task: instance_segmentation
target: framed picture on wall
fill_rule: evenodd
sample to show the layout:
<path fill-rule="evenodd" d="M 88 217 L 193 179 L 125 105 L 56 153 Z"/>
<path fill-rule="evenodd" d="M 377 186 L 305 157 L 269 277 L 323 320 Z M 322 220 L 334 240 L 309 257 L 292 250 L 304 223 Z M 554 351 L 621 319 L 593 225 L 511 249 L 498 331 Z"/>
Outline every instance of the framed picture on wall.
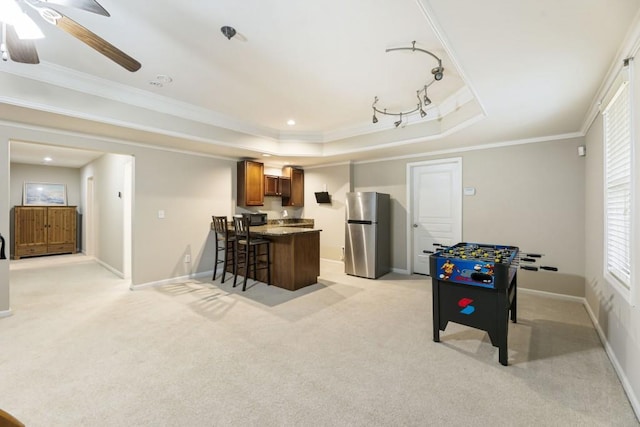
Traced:
<path fill-rule="evenodd" d="M 28 206 L 67 206 L 66 184 L 26 182 L 24 184 L 23 197 L 23 205 Z"/>

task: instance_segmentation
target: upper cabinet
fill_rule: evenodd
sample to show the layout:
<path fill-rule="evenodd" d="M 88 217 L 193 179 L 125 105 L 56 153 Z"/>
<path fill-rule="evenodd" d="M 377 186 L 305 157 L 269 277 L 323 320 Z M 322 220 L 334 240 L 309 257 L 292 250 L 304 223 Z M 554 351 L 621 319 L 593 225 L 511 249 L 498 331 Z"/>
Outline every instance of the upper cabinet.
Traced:
<path fill-rule="evenodd" d="M 272 196 L 289 197 L 290 193 L 290 179 L 288 178 L 271 175 L 264 175 L 264 196 Z"/>
<path fill-rule="evenodd" d="M 300 207 L 304 206 L 304 171 L 301 169 L 287 166 L 282 169 L 283 177 L 290 179 L 290 195 L 287 197 L 283 195 L 282 202 L 282 206 Z"/>
<path fill-rule="evenodd" d="M 263 163 L 248 160 L 244 160 L 237 163 L 237 205 L 242 207 L 259 206 L 264 206 L 264 196 L 276 196 L 282 198 L 282 206 L 300 207 L 304 206 L 304 170 L 288 166 L 282 169 L 282 176 L 268 175 L 264 175 L 264 167 Z"/>
<path fill-rule="evenodd" d="M 264 206 L 264 164 L 248 160 L 237 162 L 237 206 Z"/>

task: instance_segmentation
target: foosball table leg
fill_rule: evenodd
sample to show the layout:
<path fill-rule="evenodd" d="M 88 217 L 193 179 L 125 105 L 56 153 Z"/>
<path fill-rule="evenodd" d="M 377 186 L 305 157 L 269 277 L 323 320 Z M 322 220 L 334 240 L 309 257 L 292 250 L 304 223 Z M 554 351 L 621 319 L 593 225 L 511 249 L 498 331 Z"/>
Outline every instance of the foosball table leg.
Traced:
<path fill-rule="evenodd" d="M 511 303 L 510 309 L 511 313 L 511 320 L 513 323 L 517 323 L 517 303 L 518 297 L 517 276 L 517 272 L 513 279 L 513 299 Z"/>
<path fill-rule="evenodd" d="M 432 280 L 432 303 L 433 337 L 433 342 L 440 342 L 440 327 L 440 318 L 439 295 L 439 284 L 437 284 L 435 280 Z"/>
<path fill-rule="evenodd" d="M 505 344 L 504 345 L 500 345 L 499 350 L 499 362 L 504 366 L 508 366 L 508 350 L 505 342 Z"/>

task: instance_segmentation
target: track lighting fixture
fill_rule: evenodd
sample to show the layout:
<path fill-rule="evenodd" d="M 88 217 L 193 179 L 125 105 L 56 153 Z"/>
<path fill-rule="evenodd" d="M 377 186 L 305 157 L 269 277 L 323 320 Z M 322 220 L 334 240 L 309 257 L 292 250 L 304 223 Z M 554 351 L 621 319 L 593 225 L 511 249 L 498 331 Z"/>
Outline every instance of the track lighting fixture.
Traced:
<path fill-rule="evenodd" d="M 400 124 L 402 124 L 402 113 L 403 115 L 402 111 L 399 115 L 400 117 L 398 121 L 394 122 L 394 125 L 396 128 L 399 127 Z"/>
<path fill-rule="evenodd" d="M 427 93 L 427 88 L 432 84 L 443 79 L 444 68 L 442 65 L 442 60 L 432 53 L 423 49 L 415 47 L 416 41 L 413 41 L 411 47 L 387 48 L 385 52 L 401 50 L 409 50 L 413 52 L 418 51 L 425 53 L 433 57 L 438 63 L 437 67 L 432 68 L 431 73 L 433 76 L 433 80 L 424 85 L 424 87 L 416 92 L 418 103 L 416 108 L 410 110 L 397 112 L 388 112 L 386 108 L 382 110 L 376 107 L 376 105 L 379 99 L 376 95 L 372 104 L 373 114 L 373 122 L 374 124 L 378 122 L 376 115 L 378 113 L 385 115 L 399 116 L 399 120 L 393 123 L 397 128 L 402 122 L 403 115 L 407 116 L 413 113 L 418 112 L 423 119 L 427 114 L 423 107 L 429 106 L 432 102 Z"/>
<path fill-rule="evenodd" d="M 438 67 L 432 69 L 432 74 L 434 75 L 434 79 L 437 81 L 441 80 L 443 77 L 443 73 L 444 69 L 442 66 L 438 66 Z"/>
<path fill-rule="evenodd" d="M 431 104 L 431 101 L 427 94 L 427 87 L 425 84 L 424 89 L 424 99 L 423 97 L 424 105 L 425 107 Z"/>

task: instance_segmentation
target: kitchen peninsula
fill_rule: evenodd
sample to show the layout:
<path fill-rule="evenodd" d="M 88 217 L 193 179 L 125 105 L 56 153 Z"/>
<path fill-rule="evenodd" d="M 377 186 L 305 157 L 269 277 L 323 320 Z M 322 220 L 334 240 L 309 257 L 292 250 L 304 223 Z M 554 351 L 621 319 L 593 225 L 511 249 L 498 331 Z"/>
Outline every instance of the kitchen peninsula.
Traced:
<path fill-rule="evenodd" d="M 278 287 L 293 291 L 316 283 L 320 272 L 320 229 L 306 228 L 313 225 L 312 220 L 286 220 L 284 221 L 269 221 L 268 225 L 254 226 L 250 228 L 251 235 L 268 238 L 271 242 L 270 246 L 271 258 L 271 284 Z M 258 280 L 266 283 L 266 271 L 261 269 L 258 273 Z"/>

